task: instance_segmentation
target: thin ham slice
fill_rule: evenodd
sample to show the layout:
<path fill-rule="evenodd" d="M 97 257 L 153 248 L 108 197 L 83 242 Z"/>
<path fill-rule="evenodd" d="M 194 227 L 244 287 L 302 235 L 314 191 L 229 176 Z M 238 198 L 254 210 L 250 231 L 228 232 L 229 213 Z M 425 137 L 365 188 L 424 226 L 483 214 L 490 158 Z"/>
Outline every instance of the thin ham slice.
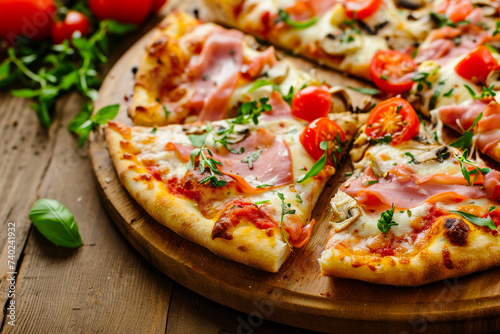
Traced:
<path fill-rule="evenodd" d="M 281 94 L 276 91 L 273 91 L 269 98 L 268 104 L 273 108 L 268 112 L 263 113 L 261 117 L 262 120 L 266 120 L 275 118 L 292 117 L 290 105 L 282 98 Z"/>
<path fill-rule="evenodd" d="M 491 36 L 491 34 L 474 24 L 455 27 L 446 26 L 431 32 L 419 49 L 418 53 L 414 60 L 415 62 L 419 64 L 427 60 L 433 60 L 442 65 L 446 64 L 451 59 L 465 54 L 472 50 L 476 47 L 485 43 Z M 455 39 L 460 37 L 460 44 L 456 46 Z"/>
<path fill-rule="evenodd" d="M 490 199 L 495 202 L 499 203 L 500 199 L 500 172 L 492 170 L 493 171 L 491 171 L 485 175 L 485 178 L 484 187 L 487 192 Z"/>
<path fill-rule="evenodd" d="M 192 83 L 196 89 L 196 92 L 191 100 L 192 107 L 199 113 L 199 121 L 213 121 L 222 119 L 226 112 L 229 99 L 234 90 L 238 80 L 243 58 L 243 53 L 242 42 L 244 35 L 239 31 L 217 28 L 208 36 L 201 53 L 190 66 L 189 71 Z"/>
<path fill-rule="evenodd" d="M 369 185 L 365 184 L 366 177 L 362 176 L 352 181 L 348 181 L 342 185 L 341 190 L 357 200 L 358 203 L 365 205 L 370 209 L 380 210 L 385 207 L 390 206 L 394 203 L 395 207 L 402 209 L 413 208 L 427 202 L 459 202 L 466 199 L 474 199 L 488 197 L 487 191 L 478 186 L 468 186 L 460 184 L 453 184 L 455 177 L 450 177 L 450 184 L 444 184 L 442 176 L 437 182 L 434 178 L 430 178 L 421 182 L 418 177 L 411 168 L 405 165 L 397 165 L 390 170 L 387 178 L 381 178 L 378 183 Z M 363 173 L 368 175 L 371 173 L 369 168 Z"/>
<path fill-rule="evenodd" d="M 286 185 L 293 182 L 291 155 L 288 146 L 282 139 L 277 137 L 272 133 L 264 129 L 259 129 L 243 141 L 233 145 L 237 148 L 244 147 L 246 151 L 242 154 L 235 154 L 223 149 L 217 151 L 213 149 L 214 159 L 222 163 L 219 169 L 223 174 L 230 176 L 236 180 L 240 186 L 241 190 L 246 193 L 258 193 L 274 187 Z M 260 156 L 253 163 L 252 168 L 250 168 L 248 162 L 242 162 L 241 160 L 262 149 Z M 264 184 L 271 185 L 270 187 L 256 188 Z"/>
<path fill-rule="evenodd" d="M 500 142 L 500 105 L 492 98 L 490 99 L 478 99 L 469 104 L 458 105 L 454 104 L 446 106 L 439 107 L 436 111 L 439 118 L 444 124 L 460 132 L 469 129 L 472 125 L 474 121 L 482 111 L 483 115 L 477 126 L 477 130 L 475 134 L 477 148 L 482 152 L 486 154 Z"/>
<path fill-rule="evenodd" d="M 237 182 L 239 191 L 251 194 L 263 192 L 272 188 L 289 184 L 293 182 L 292 165 L 291 155 L 288 146 L 281 138 L 277 137 L 269 131 L 264 129 L 259 129 L 242 141 L 233 145 L 236 150 L 236 148 L 245 147 L 245 152 L 241 154 L 234 154 L 224 148 L 216 149 L 211 148 L 214 160 L 218 161 L 223 165 L 218 167 L 221 173 L 231 177 Z M 178 156 L 185 161 L 189 161 L 191 152 L 195 147 L 171 142 L 168 142 L 164 148 L 169 151 L 175 151 Z M 262 149 L 261 155 L 252 163 L 251 169 L 248 163 L 240 161 Z M 256 188 L 261 185 L 272 185 L 264 187 Z"/>

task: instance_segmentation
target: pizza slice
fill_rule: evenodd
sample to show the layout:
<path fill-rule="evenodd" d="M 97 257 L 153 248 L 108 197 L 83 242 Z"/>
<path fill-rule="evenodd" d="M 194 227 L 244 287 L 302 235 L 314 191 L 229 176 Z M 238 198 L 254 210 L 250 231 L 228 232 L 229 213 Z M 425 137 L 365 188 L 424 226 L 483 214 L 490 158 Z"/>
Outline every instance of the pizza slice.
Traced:
<path fill-rule="evenodd" d="M 416 10 L 424 5 L 419 1 L 404 1 L 380 0 L 362 1 L 348 0 L 344 1 L 332 0 L 323 1 L 311 0 L 281 0 L 277 1 L 267 0 L 208 0 L 204 2 L 212 11 L 215 20 L 257 36 L 290 51 L 337 70 L 343 71 L 361 78 L 370 79 L 370 63 L 375 53 L 381 50 L 394 50 L 407 51 L 408 47 L 423 41 L 433 24 L 423 12 L 427 9 Z"/>
<path fill-rule="evenodd" d="M 332 105 L 339 110 L 344 111 L 349 108 L 348 97 L 342 89 L 326 87 L 308 73 L 298 69 L 288 61 L 277 59 L 273 47 L 264 48 L 255 42 L 254 38 L 235 30 L 229 30 L 211 23 L 204 23 L 183 12 L 173 12 L 162 21 L 148 44 L 137 71 L 133 96 L 128 113 L 136 125 L 152 126 L 220 120 L 235 117 L 238 109 L 242 104 L 266 98 L 273 109 L 273 115 L 290 114 L 292 98 L 302 90 L 309 91 L 311 86 L 320 86 L 330 91 Z M 297 115 L 301 117 L 300 110 Z"/>
<path fill-rule="evenodd" d="M 292 117 L 264 118 L 263 104 L 247 105 L 235 119 L 211 122 L 159 127 L 131 127 L 115 122 L 109 122 L 105 131 L 109 152 L 122 184 L 136 201 L 156 220 L 181 236 L 204 247 L 221 256 L 261 270 L 276 272 L 289 255 L 293 248 L 303 246 L 311 236 L 314 220 L 310 221 L 311 212 L 329 176 L 333 175 L 347 145 L 357 131 L 357 120 L 355 115 L 349 113 L 337 114 L 319 118 L 310 124 Z"/>
<path fill-rule="evenodd" d="M 333 214 L 328 241 L 319 261 L 323 275 L 358 279 L 374 283 L 407 286 L 415 286 L 447 278 L 464 275 L 500 265 L 500 242 L 498 230 L 500 223 L 500 172 L 470 159 L 455 148 L 438 144 L 432 135 L 419 122 L 414 110 L 406 101 L 400 98 L 392 98 L 377 105 L 371 113 L 366 125 L 361 128 L 351 153 L 354 169 L 353 175 L 343 184 L 331 202 Z"/>

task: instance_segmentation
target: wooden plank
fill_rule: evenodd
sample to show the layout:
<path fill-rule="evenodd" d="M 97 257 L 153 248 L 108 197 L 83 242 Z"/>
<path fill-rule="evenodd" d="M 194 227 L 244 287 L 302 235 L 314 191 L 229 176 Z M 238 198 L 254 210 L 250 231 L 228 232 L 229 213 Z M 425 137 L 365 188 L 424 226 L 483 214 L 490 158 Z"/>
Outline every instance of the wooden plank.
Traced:
<path fill-rule="evenodd" d="M 16 231 L 16 252 L 14 262 L 18 262 L 27 239 L 31 224 L 28 218 L 28 213 L 32 204 L 36 199 L 37 191 L 51 161 L 55 143 L 54 136 L 61 124 L 57 120 L 48 131 L 41 126 L 34 111 L 29 108 L 30 100 L 15 98 L 3 91 L 0 95 L 0 131 L 3 135 L 0 139 L 0 152 L 3 156 L 0 160 L 0 169 L 2 173 L 0 180 L 0 302 L 3 320 L 4 316 L 4 306 L 7 300 L 7 292 L 9 284 L 6 280 L 7 272 L 16 271 L 8 268 L 7 222 L 15 222 Z"/>

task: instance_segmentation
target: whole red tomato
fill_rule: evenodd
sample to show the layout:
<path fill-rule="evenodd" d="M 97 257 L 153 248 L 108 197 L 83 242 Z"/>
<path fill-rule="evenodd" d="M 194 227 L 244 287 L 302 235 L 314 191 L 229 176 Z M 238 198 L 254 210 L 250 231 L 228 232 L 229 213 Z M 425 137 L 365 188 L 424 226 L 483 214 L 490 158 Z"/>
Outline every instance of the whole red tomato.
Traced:
<path fill-rule="evenodd" d="M 17 36 L 21 35 L 34 40 L 43 40 L 49 36 L 52 23 L 52 18 L 56 10 L 56 6 L 53 0 L 0 0 L 0 37 L 8 41 L 13 44 Z"/>
<path fill-rule="evenodd" d="M 89 0 L 89 5 L 91 10 L 97 18 L 101 20 L 108 19 L 113 19 L 122 23 L 141 24 L 152 10 L 153 0 Z"/>
<path fill-rule="evenodd" d="M 54 44 L 60 44 L 65 40 L 71 38 L 74 32 L 79 31 L 83 37 L 85 35 L 89 32 L 90 24 L 88 19 L 83 13 L 76 11 L 69 11 L 65 17 L 64 21 L 55 21 L 51 28 L 51 37 Z"/>

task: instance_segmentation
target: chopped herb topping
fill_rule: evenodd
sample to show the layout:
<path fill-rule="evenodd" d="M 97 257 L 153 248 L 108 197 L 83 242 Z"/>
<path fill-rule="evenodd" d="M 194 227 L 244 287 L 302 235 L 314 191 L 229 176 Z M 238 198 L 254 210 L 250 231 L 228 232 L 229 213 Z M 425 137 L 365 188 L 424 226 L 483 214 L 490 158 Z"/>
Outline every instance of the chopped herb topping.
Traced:
<path fill-rule="evenodd" d="M 254 202 L 255 205 L 259 205 L 267 203 L 270 203 L 270 200 L 264 200 L 260 201 Z"/>
<path fill-rule="evenodd" d="M 252 169 L 253 167 L 253 162 L 258 159 L 262 152 L 262 150 L 259 150 L 251 154 L 247 157 L 241 160 L 241 162 L 246 163 L 248 163 L 249 168 Z"/>
<path fill-rule="evenodd" d="M 377 226 L 382 233 L 386 234 L 390 230 L 392 226 L 397 226 L 398 224 L 397 223 L 393 221 L 394 210 L 394 208 L 395 210 L 394 203 L 392 205 L 392 209 L 387 210 L 382 213 L 380 218 L 377 223 Z"/>
<path fill-rule="evenodd" d="M 464 157 L 467 155 L 468 150 L 467 149 L 462 153 L 464 154 L 460 157 L 454 154 L 455 158 L 459 161 L 461 170 L 462 173 L 469 186 L 473 186 L 476 181 L 479 174 L 480 173 L 484 175 L 490 172 L 492 170 L 491 169 L 487 167 L 482 167 L 484 168 L 479 167 L 472 161 Z M 469 165 L 476 168 L 472 169 L 474 170 L 469 171 L 466 165 Z M 474 175 L 474 179 L 472 182 L 471 179 L 471 175 Z"/>
<path fill-rule="evenodd" d="M 155 134 L 157 132 L 157 128 L 155 126 L 151 131 L 152 134 Z"/>
<path fill-rule="evenodd" d="M 293 214 L 297 211 L 293 209 L 291 210 L 290 211 L 291 204 L 289 203 L 285 203 L 284 200 L 284 196 L 282 193 L 278 192 L 277 194 L 281 201 L 282 202 L 281 207 L 281 212 L 280 229 L 284 239 L 291 251 L 293 248 L 289 242 L 288 239 L 288 232 L 287 234 L 284 228 L 284 216 L 288 214 Z"/>
<path fill-rule="evenodd" d="M 295 194 L 297 195 L 295 196 L 299 204 L 302 204 L 303 202 L 303 201 L 300 195 L 299 194 Z"/>
<path fill-rule="evenodd" d="M 268 97 L 263 97 L 258 101 L 260 102 L 254 101 L 244 103 L 238 108 L 236 117 L 233 123 L 240 124 L 245 124 L 249 123 L 253 121 L 254 124 L 258 124 L 258 119 L 260 115 L 264 112 L 270 111 L 272 108 L 272 106 L 268 104 Z"/>
<path fill-rule="evenodd" d="M 362 184 L 364 186 L 375 184 L 379 183 L 379 180 L 371 180 L 373 181 L 368 181 Z"/>
<path fill-rule="evenodd" d="M 415 161 L 415 157 L 409 152 L 405 152 L 404 155 L 410 157 L 411 160 L 408 162 L 407 163 L 407 164 L 414 163 Z"/>
<path fill-rule="evenodd" d="M 484 86 L 482 87 L 482 91 L 480 95 L 477 95 L 474 91 L 470 86 L 464 84 L 465 89 L 466 88 L 473 99 L 481 99 L 489 97 L 493 97 L 496 96 L 496 92 L 493 90 L 494 84 L 488 87 Z"/>
<path fill-rule="evenodd" d="M 470 148 L 472 144 L 473 135 L 473 129 L 483 116 L 483 115 L 482 111 L 476 118 L 470 128 L 464 132 L 462 136 L 450 144 L 450 146 L 462 149 L 468 149 Z"/>
<path fill-rule="evenodd" d="M 357 87 L 347 86 L 347 88 L 358 92 L 367 95 L 371 95 L 371 96 L 380 94 L 382 92 L 378 89 L 366 87 Z"/>
<path fill-rule="evenodd" d="M 255 187 L 257 188 L 263 188 L 270 187 L 274 186 L 274 183 L 269 183 L 271 184 L 262 184 L 258 186 Z"/>

